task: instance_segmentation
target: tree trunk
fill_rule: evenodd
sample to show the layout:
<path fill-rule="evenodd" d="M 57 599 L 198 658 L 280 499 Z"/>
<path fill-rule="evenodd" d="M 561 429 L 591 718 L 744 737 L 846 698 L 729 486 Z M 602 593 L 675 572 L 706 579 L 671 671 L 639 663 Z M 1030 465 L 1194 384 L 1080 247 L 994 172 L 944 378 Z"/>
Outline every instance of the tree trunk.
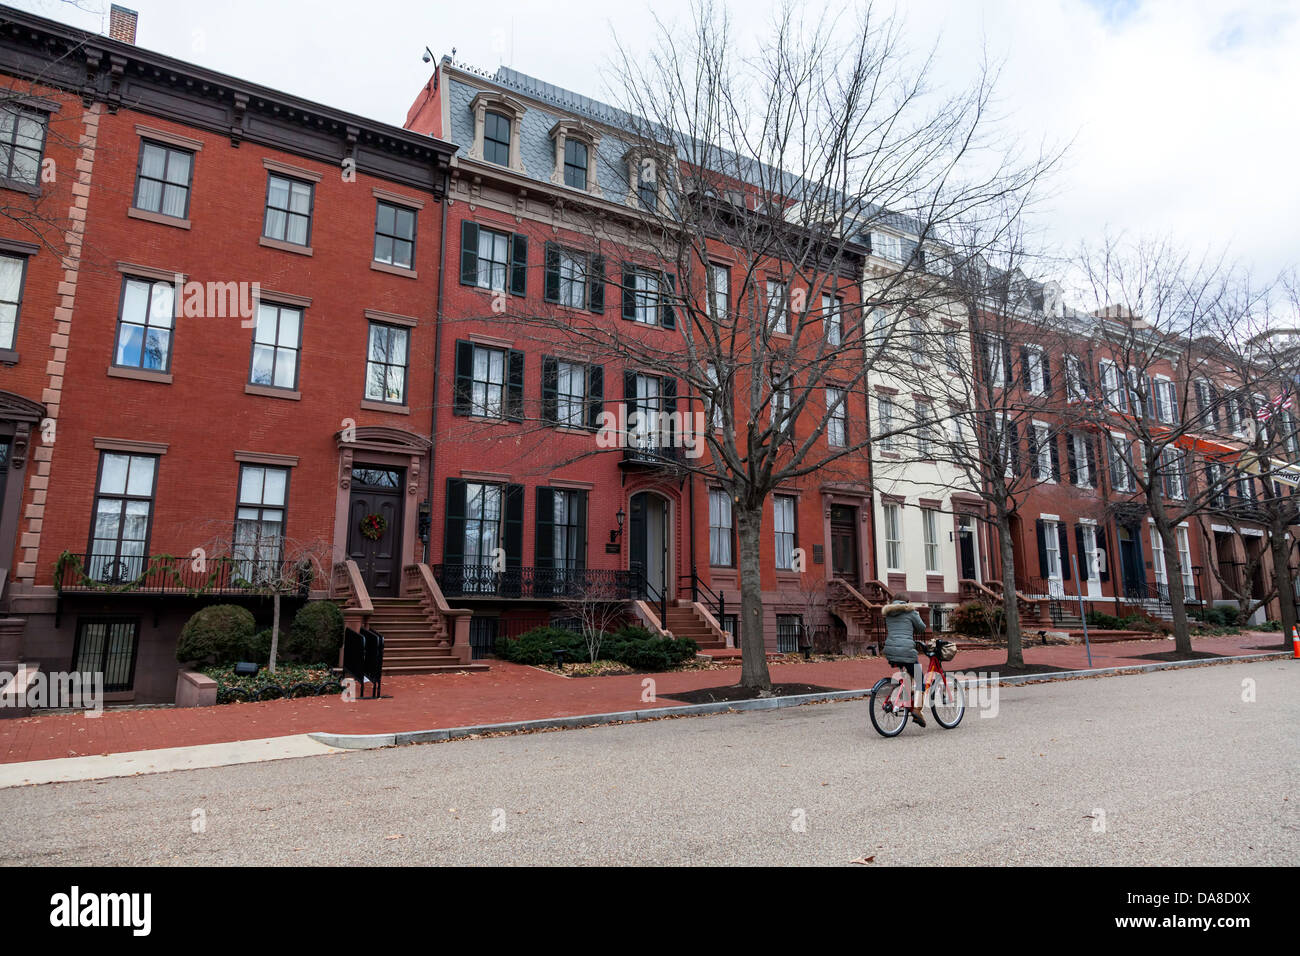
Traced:
<path fill-rule="evenodd" d="M 280 595 L 278 591 L 273 596 L 273 612 L 272 635 L 269 658 L 269 670 L 272 674 L 276 673 L 276 661 L 277 657 L 280 622 Z"/>
<path fill-rule="evenodd" d="M 1282 649 L 1291 647 L 1292 634 L 1300 614 L 1296 601 L 1295 582 L 1290 578 L 1289 563 L 1291 544 L 1286 537 L 1286 526 L 1270 528 L 1270 544 L 1273 560 L 1274 584 L 1278 592 L 1282 630 Z"/>
<path fill-rule="evenodd" d="M 1014 553 L 1009 518 L 1006 514 L 998 514 L 997 519 L 1001 569 L 1001 578 L 1003 585 L 1003 600 L 1004 622 L 1007 644 L 1007 666 L 1019 668 L 1024 666 L 1020 620 L 1014 564 Z"/>
<path fill-rule="evenodd" d="M 736 512 L 738 540 L 741 600 L 740 624 L 742 656 L 741 686 L 766 691 L 772 686 L 767 665 L 761 579 L 760 552 L 762 513 L 761 504 L 757 507 L 738 508 Z"/>
<path fill-rule="evenodd" d="M 1163 548 L 1165 572 L 1171 607 L 1172 623 L 1176 649 L 1179 653 L 1190 654 L 1192 650 L 1189 622 L 1187 615 L 1181 556 L 1177 544 L 1174 529 L 1168 526 L 1168 522 L 1157 519 L 1156 526 Z"/>

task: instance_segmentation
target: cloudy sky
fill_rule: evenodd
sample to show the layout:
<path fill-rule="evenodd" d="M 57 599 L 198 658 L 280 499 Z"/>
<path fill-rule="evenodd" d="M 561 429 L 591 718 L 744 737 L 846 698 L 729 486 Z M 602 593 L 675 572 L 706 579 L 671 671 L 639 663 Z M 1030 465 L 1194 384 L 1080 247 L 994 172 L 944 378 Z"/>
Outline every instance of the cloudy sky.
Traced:
<path fill-rule="evenodd" d="M 937 43 L 939 80 L 958 85 L 970 76 L 982 47 L 1004 63 L 999 99 L 1008 131 L 1029 141 L 1072 144 L 1043 217 L 1049 241 L 1065 253 L 1105 232 L 1168 236 L 1195 250 L 1222 250 L 1263 276 L 1300 261 L 1300 120 L 1294 99 L 1300 90 L 1300 0 L 908 0 L 899 6 L 908 45 L 921 53 Z M 397 125 L 430 71 L 420 58 L 424 47 L 491 69 L 502 63 L 551 82 L 599 98 L 606 93 L 612 35 L 634 51 L 645 47 L 653 31 L 652 9 L 669 24 L 688 20 L 688 0 L 567 0 L 563 2 L 408 0 L 220 0 L 125 0 L 140 13 L 138 45 Z M 19 7 L 93 30 L 106 29 L 108 0 L 16 0 Z M 736 30 L 761 35 L 770 24 L 773 0 L 735 0 L 732 9 Z"/>

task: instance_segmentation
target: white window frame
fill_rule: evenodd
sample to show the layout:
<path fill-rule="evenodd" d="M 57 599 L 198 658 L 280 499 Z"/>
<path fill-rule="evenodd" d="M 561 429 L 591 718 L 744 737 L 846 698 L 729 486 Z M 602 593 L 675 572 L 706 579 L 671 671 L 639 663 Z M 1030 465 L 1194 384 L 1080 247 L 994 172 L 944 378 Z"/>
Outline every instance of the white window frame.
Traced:
<path fill-rule="evenodd" d="M 1046 377 L 1044 367 L 1044 351 L 1040 346 L 1034 345 L 1025 346 L 1025 351 L 1028 365 L 1029 393 L 1035 396 L 1042 396 L 1046 390 Z"/>
<path fill-rule="evenodd" d="M 885 531 L 885 563 L 888 571 L 901 572 L 905 570 L 902 565 L 903 546 L 901 505 L 895 502 L 882 502 L 882 509 L 883 526 Z"/>
<path fill-rule="evenodd" d="M 827 387 L 825 391 L 828 412 L 827 427 L 826 431 L 828 444 L 833 447 L 847 447 L 847 397 L 844 389 L 835 387 Z"/>
<path fill-rule="evenodd" d="M 939 510 L 931 508 L 922 508 L 923 545 L 926 574 L 942 574 L 942 569 L 939 552 L 938 529 L 938 522 Z"/>
<path fill-rule="evenodd" d="M 1095 476 L 1092 475 L 1088 460 L 1088 446 L 1087 437 L 1077 432 L 1070 432 L 1069 436 L 1075 460 L 1076 488 L 1091 489 L 1095 487 Z"/>

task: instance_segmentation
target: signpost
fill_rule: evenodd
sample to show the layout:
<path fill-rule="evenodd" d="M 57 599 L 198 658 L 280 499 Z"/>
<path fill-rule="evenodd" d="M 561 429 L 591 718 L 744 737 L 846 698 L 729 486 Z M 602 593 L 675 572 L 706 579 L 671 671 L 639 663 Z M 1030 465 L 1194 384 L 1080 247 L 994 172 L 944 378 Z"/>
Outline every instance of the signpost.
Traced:
<path fill-rule="evenodd" d="M 1089 633 L 1082 593 L 1085 579 L 1080 576 L 1078 564 L 1075 554 L 1071 554 L 1070 558 L 1075 578 L 1078 583 L 1077 589 L 1080 618 L 1082 622 L 1083 631 L 1089 667 L 1092 667 Z"/>

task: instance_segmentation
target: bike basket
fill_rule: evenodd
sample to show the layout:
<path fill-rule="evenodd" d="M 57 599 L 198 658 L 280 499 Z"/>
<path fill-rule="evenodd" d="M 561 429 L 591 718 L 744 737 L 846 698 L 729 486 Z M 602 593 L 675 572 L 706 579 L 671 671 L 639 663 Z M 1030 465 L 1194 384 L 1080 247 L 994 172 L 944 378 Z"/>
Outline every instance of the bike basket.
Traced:
<path fill-rule="evenodd" d="M 942 661 L 950 661 L 955 657 L 956 649 L 955 643 L 942 641 L 936 643 L 939 656 Z"/>

